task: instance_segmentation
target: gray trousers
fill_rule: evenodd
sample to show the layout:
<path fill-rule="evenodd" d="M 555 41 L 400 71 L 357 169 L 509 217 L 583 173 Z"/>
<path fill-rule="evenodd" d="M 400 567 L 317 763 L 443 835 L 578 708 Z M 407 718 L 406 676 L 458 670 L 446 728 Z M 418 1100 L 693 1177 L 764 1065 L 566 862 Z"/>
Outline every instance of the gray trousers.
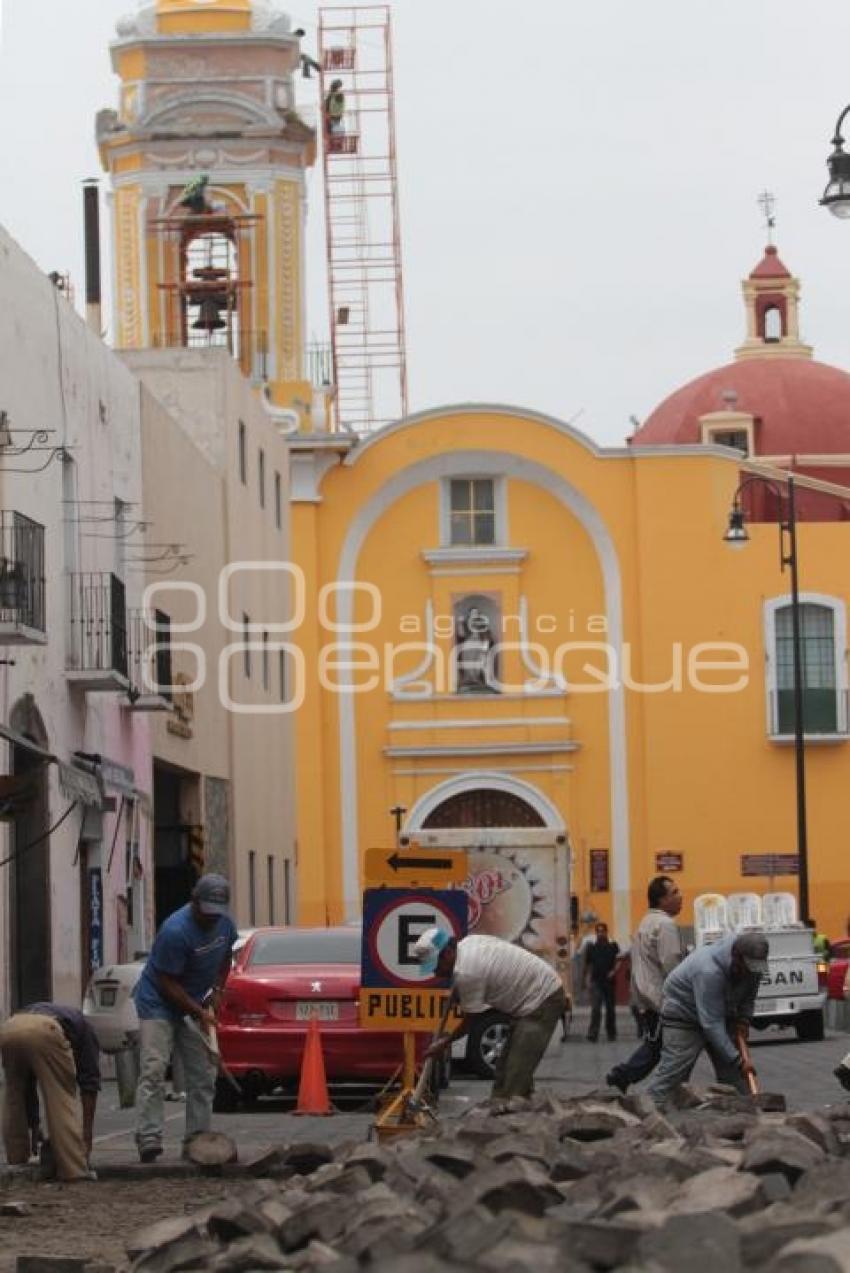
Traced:
<path fill-rule="evenodd" d="M 165 1074 L 173 1053 L 183 1065 L 186 1090 L 186 1113 L 185 1140 L 210 1128 L 217 1069 L 198 1033 L 181 1019 L 176 1021 L 152 1018 L 140 1020 L 140 1075 L 136 1096 L 137 1119 L 136 1138 L 140 1147 L 162 1145 L 164 1121 Z"/>
<path fill-rule="evenodd" d="M 546 999 L 540 1007 L 528 1015 L 513 1020 L 508 1038 L 496 1064 L 492 1094 L 497 1099 L 508 1099 L 513 1096 L 529 1097 L 533 1089 L 533 1075 L 545 1052 L 556 1026 L 565 1012 L 566 1003 L 564 989 L 559 989 Z"/>
<path fill-rule="evenodd" d="M 702 1051 L 707 1050 L 713 1065 L 718 1082 L 729 1084 L 745 1095 L 750 1093 L 745 1077 L 737 1064 L 728 1062 L 712 1053 L 700 1028 L 679 1023 L 663 1022 L 661 1056 L 652 1081 L 648 1088 L 648 1093 L 658 1106 L 663 1106 L 674 1090 L 688 1080 Z"/>

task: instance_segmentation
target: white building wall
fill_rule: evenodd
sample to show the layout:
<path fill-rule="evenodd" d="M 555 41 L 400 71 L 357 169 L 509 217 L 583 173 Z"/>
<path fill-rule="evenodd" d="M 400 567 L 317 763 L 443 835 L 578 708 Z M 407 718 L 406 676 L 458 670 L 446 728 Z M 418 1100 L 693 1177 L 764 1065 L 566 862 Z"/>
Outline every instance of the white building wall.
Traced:
<path fill-rule="evenodd" d="M 33 261 L 0 228 L 0 411 L 6 411 L 15 445 L 25 441 L 36 430 L 48 430 L 47 447 L 64 449 L 70 463 L 43 450 L 15 459 L 0 449 L 0 508 L 19 511 L 46 528 L 46 644 L 0 648 L 0 721 L 7 726 L 16 704 L 29 694 L 43 721 L 50 753 L 67 764 L 78 751 L 113 761 L 112 775 L 119 787 L 106 783 L 103 791 L 115 808 L 102 811 L 102 846 L 89 845 L 89 865 L 99 860 L 104 874 L 103 956 L 107 963 L 118 955 L 118 897 L 126 892 L 126 819 L 115 833 L 121 798 L 135 792 L 143 879 L 150 876 L 148 820 L 151 770 L 149 724 L 145 716 L 130 711 L 125 694 L 91 693 L 71 685 L 67 673 L 70 571 L 115 572 L 121 556 L 115 534 L 114 500 L 126 504 L 128 524 L 141 515 L 141 470 L 138 383 L 119 359 L 87 327 Z M 81 902 L 83 891 L 78 853 L 83 811 L 78 806 L 50 838 L 50 873 L 52 994 L 57 1001 L 79 1004 L 82 985 Z M 0 868 L 0 1014 L 13 1005 L 9 866 Z M 128 608 L 141 605 L 145 534 L 136 529 L 126 539 L 123 551 Z M 57 764 L 48 768 L 50 824 L 54 823 L 71 802 L 60 789 Z M 9 822 L 0 822 L 0 857 L 9 856 L 11 836 Z M 0 740 L 0 770 L 8 774 L 13 748 Z M 106 872 L 113 838 L 116 843 L 110 871 Z"/>

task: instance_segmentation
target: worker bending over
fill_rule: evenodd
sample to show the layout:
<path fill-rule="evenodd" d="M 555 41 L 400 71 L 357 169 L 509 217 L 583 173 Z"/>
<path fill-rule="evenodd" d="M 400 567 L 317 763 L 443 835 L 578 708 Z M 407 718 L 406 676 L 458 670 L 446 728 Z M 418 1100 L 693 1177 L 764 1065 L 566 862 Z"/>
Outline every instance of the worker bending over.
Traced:
<path fill-rule="evenodd" d="M 79 1010 L 50 1003 L 36 1003 L 17 1012 L 0 1027 L 0 1048 L 5 1076 L 2 1130 L 7 1160 L 10 1165 L 26 1164 L 35 1145 L 32 1133 L 39 1125 L 37 1084 L 45 1103 L 49 1139 L 57 1175 L 63 1182 L 95 1179 L 88 1162 L 91 1153 L 95 1110 L 101 1081 L 98 1042 L 92 1029 Z"/>
<path fill-rule="evenodd" d="M 493 1008 L 511 1019 L 508 1038 L 496 1064 L 492 1097 L 504 1100 L 514 1096 L 528 1097 L 533 1089 L 533 1077 L 557 1024 L 566 1009 L 565 991 L 556 972 L 541 958 L 495 936 L 469 936 L 458 941 L 440 928 L 432 927 L 421 934 L 412 951 L 424 975 L 451 978 L 458 1005 L 465 1018 Z M 426 1056 L 438 1056 L 469 1029 L 467 1020 L 452 1034 L 442 1034 L 431 1044 Z"/>
<path fill-rule="evenodd" d="M 748 1077 L 755 1072 L 732 1040 L 738 1031 L 746 1038 L 762 976 L 768 972 L 768 939 L 757 932 L 730 936 L 697 949 L 671 972 L 664 983 L 661 1009 L 662 1053 L 648 1093 L 658 1105 L 663 1105 L 674 1089 L 688 1080 L 702 1051 L 706 1050 L 713 1064 L 718 1081 L 732 1085 L 745 1094 L 749 1092 Z"/>

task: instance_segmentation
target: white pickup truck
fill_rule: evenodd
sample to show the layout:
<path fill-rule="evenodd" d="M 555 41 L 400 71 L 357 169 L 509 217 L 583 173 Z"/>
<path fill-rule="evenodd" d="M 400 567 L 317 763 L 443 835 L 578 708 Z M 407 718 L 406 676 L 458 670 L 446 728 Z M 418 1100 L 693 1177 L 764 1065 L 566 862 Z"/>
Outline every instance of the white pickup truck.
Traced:
<path fill-rule="evenodd" d="M 763 980 L 756 1002 L 752 1028 L 760 1030 L 772 1025 L 795 1029 L 800 1040 L 817 1041 L 824 1038 L 824 1010 L 827 998 L 826 983 L 827 966 L 814 949 L 814 932 L 797 920 L 796 899 L 789 893 L 768 893 L 762 896 L 752 893 L 739 893 L 726 897 L 720 894 L 702 894 L 694 903 L 696 945 L 708 944 L 732 932 L 761 931 L 768 938 L 770 972 Z"/>

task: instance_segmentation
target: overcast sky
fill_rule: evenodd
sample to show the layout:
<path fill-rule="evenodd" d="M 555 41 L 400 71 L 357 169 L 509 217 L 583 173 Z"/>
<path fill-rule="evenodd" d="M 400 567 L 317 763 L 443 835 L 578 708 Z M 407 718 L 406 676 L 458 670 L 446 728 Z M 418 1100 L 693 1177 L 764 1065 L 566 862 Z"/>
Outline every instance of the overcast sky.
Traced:
<path fill-rule="evenodd" d="M 776 193 L 780 255 L 803 282 L 802 330 L 821 360 L 850 368 L 850 227 L 818 207 L 834 120 L 850 97 L 850 5 L 839 0 L 683 0 L 393 0 L 404 265 L 412 409 L 472 399 L 515 403 L 572 419 L 598 441 L 618 444 L 629 431 L 630 414 L 643 419 L 668 393 L 699 372 L 727 361 L 744 332 L 740 280 L 759 260 L 765 237 L 756 197 L 765 186 Z M 3 19 L 0 59 L 0 220 L 44 270 L 69 269 L 82 299 L 83 275 L 79 182 L 99 171 L 93 135 L 95 111 L 116 101 L 107 48 L 117 20 L 136 0 L 1 0 Z M 313 217 L 309 325 L 318 335 L 326 332 L 321 227 Z M 313 34 L 318 5 L 301 0 L 288 11 Z"/>

